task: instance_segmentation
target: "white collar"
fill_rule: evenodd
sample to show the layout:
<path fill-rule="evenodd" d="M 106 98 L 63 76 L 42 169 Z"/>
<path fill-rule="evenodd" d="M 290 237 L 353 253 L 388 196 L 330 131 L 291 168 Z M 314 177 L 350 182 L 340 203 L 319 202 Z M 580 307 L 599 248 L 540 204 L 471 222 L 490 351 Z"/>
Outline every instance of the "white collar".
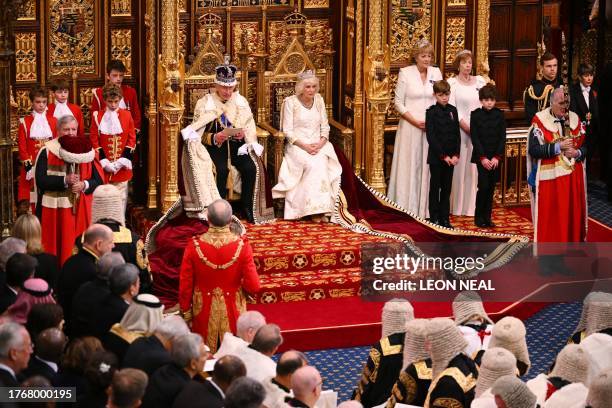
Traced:
<path fill-rule="evenodd" d="M 584 86 L 581 82 L 580 85 L 582 92 L 589 91 L 590 91 L 591 87 L 590 86 L 588 87 Z"/>
<path fill-rule="evenodd" d="M 16 290 L 12 287 L 7 284 L 6 286 L 16 295 L 18 294 L 18 291 Z"/>
<path fill-rule="evenodd" d="M 225 395 L 222 389 L 214 382 L 212 378 L 208 378 L 208 381 L 212 384 L 214 388 L 218 390 L 222 397 L 223 398 L 225 398 Z"/>
<path fill-rule="evenodd" d="M 36 355 L 34 357 L 38 360 L 47 365 L 55 372 L 57 373 L 58 371 L 58 365 L 55 363 L 51 361 L 45 360 Z"/>
<path fill-rule="evenodd" d="M 11 374 L 14 379 L 17 380 L 14 370 L 10 367 L 2 363 L 0 363 L 0 369 L 3 369 Z"/>
<path fill-rule="evenodd" d="M 30 138 L 37 140 L 40 139 L 49 139 L 53 137 L 53 135 L 46 116 L 46 111 L 42 113 L 39 113 L 35 111 L 32 111 L 33 121 L 30 128 Z"/>
<path fill-rule="evenodd" d="M 99 129 L 101 133 L 109 135 L 118 135 L 124 133 L 118 116 L 118 110 L 112 111 L 107 109 L 104 113 L 100 122 Z"/>
<path fill-rule="evenodd" d="M 58 119 L 64 116 L 69 115 L 74 116 L 72 112 L 68 106 L 68 102 L 61 103 L 56 101 L 55 105 L 55 109 L 53 115 L 53 116 Z"/>

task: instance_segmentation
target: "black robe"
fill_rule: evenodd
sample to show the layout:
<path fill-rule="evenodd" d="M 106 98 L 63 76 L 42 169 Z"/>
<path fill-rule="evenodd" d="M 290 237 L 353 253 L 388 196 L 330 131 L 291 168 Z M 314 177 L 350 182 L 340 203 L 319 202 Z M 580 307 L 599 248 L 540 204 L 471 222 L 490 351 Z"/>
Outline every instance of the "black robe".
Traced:
<path fill-rule="evenodd" d="M 393 388 L 391 396 L 387 404 L 388 408 L 394 407 L 398 403 L 420 406 L 424 404 L 432 379 L 431 359 L 428 358 L 422 361 L 415 362 L 408 365 L 401 373 Z"/>
<path fill-rule="evenodd" d="M 475 390 L 478 374 L 478 370 L 476 365 L 472 359 L 463 353 L 460 353 L 449 362 L 447 368 L 432 381 L 425 405 L 431 408 L 443 408 L 447 407 L 460 408 L 469 408 L 475 396 Z"/>

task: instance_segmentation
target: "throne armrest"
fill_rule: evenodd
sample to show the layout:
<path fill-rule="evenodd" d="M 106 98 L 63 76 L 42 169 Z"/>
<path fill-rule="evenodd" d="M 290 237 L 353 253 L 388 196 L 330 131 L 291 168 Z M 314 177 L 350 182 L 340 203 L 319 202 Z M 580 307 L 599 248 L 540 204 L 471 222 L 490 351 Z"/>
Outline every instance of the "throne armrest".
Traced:
<path fill-rule="evenodd" d="M 263 158 L 263 162 L 267 164 L 268 148 L 268 141 L 270 134 L 270 132 L 258 126 L 256 128 L 256 134 L 258 142 L 258 143 L 264 147 Z"/>
<path fill-rule="evenodd" d="M 272 168 L 273 179 L 272 181 L 275 185 L 278 179 L 278 175 L 283 158 L 284 152 L 285 134 L 281 131 L 274 128 L 269 122 L 262 122 L 257 125 L 263 131 L 267 133 L 271 138 L 267 137 L 266 141 L 269 147 L 270 142 L 272 151 L 270 160 L 265 162 Z"/>
<path fill-rule="evenodd" d="M 330 128 L 330 141 L 335 145 L 339 147 L 343 152 L 348 160 L 352 163 L 353 141 L 355 131 L 347 127 L 333 119 L 329 119 Z"/>

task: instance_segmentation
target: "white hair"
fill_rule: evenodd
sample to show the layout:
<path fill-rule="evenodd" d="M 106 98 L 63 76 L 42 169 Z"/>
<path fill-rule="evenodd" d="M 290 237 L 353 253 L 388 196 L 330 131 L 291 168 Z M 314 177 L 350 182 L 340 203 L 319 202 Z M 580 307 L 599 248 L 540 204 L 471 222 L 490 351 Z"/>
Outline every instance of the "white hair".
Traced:
<path fill-rule="evenodd" d="M 318 77 L 314 76 L 315 77 L 309 77 L 301 80 L 296 83 L 295 88 L 295 94 L 299 96 L 300 95 L 304 92 L 304 89 L 307 84 L 314 84 L 316 87 L 316 93 L 318 93 L 320 88 L 320 82 Z"/>
<path fill-rule="evenodd" d="M 110 274 L 111 269 L 117 266 L 125 264 L 125 261 L 121 253 L 112 251 L 103 255 L 97 262 L 96 267 L 97 276 L 102 279 L 107 280 Z"/>
<path fill-rule="evenodd" d="M 256 311 L 248 311 L 241 314 L 237 320 L 237 335 L 242 338 L 247 333 L 250 328 L 256 331 L 260 328 L 266 324 L 266 319 L 260 312 Z"/>
<path fill-rule="evenodd" d="M 61 129 L 64 125 L 69 123 L 76 122 L 78 128 L 78 122 L 74 116 L 70 115 L 64 115 L 58 119 L 56 127 L 57 129 Z"/>
<path fill-rule="evenodd" d="M 27 245 L 25 241 L 21 239 L 13 237 L 9 237 L 0 243 L 0 270 L 5 270 L 6 264 L 9 258 L 16 253 L 26 253 Z"/>
<path fill-rule="evenodd" d="M 164 318 L 155 328 L 154 333 L 159 335 L 166 339 L 171 340 L 177 337 L 185 335 L 189 333 L 189 329 L 186 323 L 180 316 L 176 315 L 171 315 Z"/>
<path fill-rule="evenodd" d="M 175 338 L 172 342 L 171 355 L 173 362 L 183 369 L 190 364 L 191 360 L 198 358 L 200 355 L 200 346 L 203 342 L 202 338 L 199 334 L 191 333 Z"/>
<path fill-rule="evenodd" d="M 22 325 L 14 322 L 7 322 L 0 325 L 0 358 L 5 359 L 9 357 L 10 350 L 18 348 L 23 345 L 23 333 L 25 329 Z"/>

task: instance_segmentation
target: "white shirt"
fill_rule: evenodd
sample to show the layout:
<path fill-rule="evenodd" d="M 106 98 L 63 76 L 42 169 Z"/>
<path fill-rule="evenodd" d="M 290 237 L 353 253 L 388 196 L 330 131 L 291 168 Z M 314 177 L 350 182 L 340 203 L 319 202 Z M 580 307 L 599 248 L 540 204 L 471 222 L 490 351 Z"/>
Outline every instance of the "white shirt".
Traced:
<path fill-rule="evenodd" d="M 45 360 L 37 356 L 34 356 L 36 359 L 42 362 L 50 367 L 53 371 L 57 373 L 58 371 L 58 365 L 55 363 L 54 362 Z"/>
<path fill-rule="evenodd" d="M 225 398 L 225 395 L 223 391 L 212 379 L 213 378 L 208 378 L 208 380 L 213 387 L 220 393 L 223 399 Z"/>
<path fill-rule="evenodd" d="M 58 119 L 59 119 L 64 116 L 74 116 L 74 115 L 67 105 L 67 103 L 61 103 L 57 101 L 55 101 L 55 108 L 53 116 Z"/>
<path fill-rule="evenodd" d="M 585 87 L 581 82 L 580 85 L 584 100 L 585 100 L 588 109 L 589 107 L 589 95 L 591 87 Z"/>

